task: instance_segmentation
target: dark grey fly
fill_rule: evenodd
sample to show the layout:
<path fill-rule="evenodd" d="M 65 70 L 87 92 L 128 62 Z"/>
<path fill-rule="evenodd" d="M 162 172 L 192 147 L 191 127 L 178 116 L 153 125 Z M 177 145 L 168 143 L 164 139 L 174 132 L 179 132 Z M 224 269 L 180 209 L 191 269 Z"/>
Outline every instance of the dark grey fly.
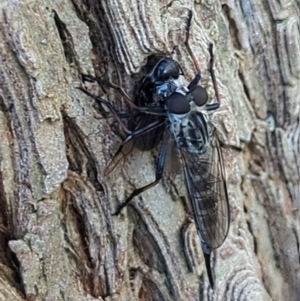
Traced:
<path fill-rule="evenodd" d="M 113 88 L 122 95 L 130 108 L 130 116 L 126 123 L 122 120 L 122 116 L 107 100 L 91 95 L 86 89 L 80 89 L 100 103 L 107 105 L 113 115 L 127 134 L 127 137 L 118 150 L 114 158 L 107 168 L 106 173 L 111 172 L 121 159 L 129 153 L 134 145 L 143 150 L 150 149 L 160 143 L 160 149 L 156 165 L 156 174 L 155 181 L 133 191 L 129 197 L 120 205 L 115 214 L 118 215 L 125 206 L 136 196 L 157 184 L 162 177 L 167 155 L 170 147 L 175 144 L 178 151 L 183 172 L 188 196 L 198 233 L 200 237 L 210 283 L 213 288 L 213 278 L 210 265 L 210 255 L 213 249 L 220 247 L 228 234 L 229 226 L 229 207 L 224 168 L 221 151 L 211 119 L 213 112 L 219 108 L 220 100 L 213 68 L 214 59 L 212 45 L 209 46 L 210 58 L 210 71 L 218 103 L 207 104 L 208 97 L 206 90 L 198 84 L 201 77 L 200 68 L 190 48 L 188 43 L 192 14 L 189 14 L 187 35 L 185 44 L 198 73 L 187 87 L 183 82 L 183 72 L 179 64 L 171 58 L 162 57 L 142 79 L 137 91 L 134 103 L 122 88 L 96 77 L 84 75 L 84 81 L 96 81 L 100 84 Z M 156 139 L 148 139 L 148 143 L 143 143 L 151 133 Z"/>

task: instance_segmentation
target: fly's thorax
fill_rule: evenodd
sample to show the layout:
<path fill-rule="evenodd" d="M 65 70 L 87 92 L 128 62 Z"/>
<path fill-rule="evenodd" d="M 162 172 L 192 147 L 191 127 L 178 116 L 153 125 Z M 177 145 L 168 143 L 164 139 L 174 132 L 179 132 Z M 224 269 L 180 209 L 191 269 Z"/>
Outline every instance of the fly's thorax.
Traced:
<path fill-rule="evenodd" d="M 204 154 L 207 150 L 210 145 L 211 140 L 213 133 L 213 126 L 208 115 L 206 113 L 192 110 L 188 118 L 186 118 L 182 124 L 183 135 L 186 146 L 191 152 L 195 153 Z"/>
<path fill-rule="evenodd" d="M 185 114 L 176 114 L 168 113 L 168 117 L 170 124 L 170 130 L 173 134 L 176 141 L 179 146 L 187 148 L 189 152 L 193 153 L 204 154 L 210 146 L 213 135 L 213 124 L 211 123 L 209 115 L 207 113 L 195 110 L 191 110 Z"/>
<path fill-rule="evenodd" d="M 186 117 L 189 113 L 185 114 L 176 114 L 168 112 L 167 114 L 169 122 L 169 127 L 178 145 L 180 142 L 182 135 L 182 122 Z"/>

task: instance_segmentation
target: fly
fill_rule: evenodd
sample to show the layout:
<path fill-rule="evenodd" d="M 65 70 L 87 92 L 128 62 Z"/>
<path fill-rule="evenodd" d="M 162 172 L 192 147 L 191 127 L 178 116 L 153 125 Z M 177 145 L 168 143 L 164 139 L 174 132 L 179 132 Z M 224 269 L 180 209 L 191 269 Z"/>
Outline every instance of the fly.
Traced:
<path fill-rule="evenodd" d="M 212 250 L 221 246 L 227 236 L 229 228 L 229 206 L 224 167 L 221 150 L 211 119 L 212 114 L 220 107 L 220 98 L 213 68 L 214 60 L 212 43 L 209 45 L 210 61 L 209 69 L 214 87 L 217 103 L 207 104 L 208 96 L 206 90 L 200 86 L 201 72 L 199 65 L 188 43 L 192 16 L 192 12 L 190 11 L 187 26 L 185 45 L 197 71 L 193 80 L 186 86 L 183 82 L 183 72 L 177 61 L 167 57 L 162 57 L 155 65 L 150 72 L 143 77 L 138 88 L 135 102 L 134 103 L 123 89 L 113 84 L 96 77 L 85 75 L 83 77 L 85 81 L 97 82 L 101 85 L 105 85 L 116 90 L 124 98 L 130 109 L 130 115 L 127 124 L 122 120 L 122 116 L 108 101 L 93 95 L 83 88 L 80 89 L 98 102 L 107 106 L 127 135 L 125 140 L 119 148 L 114 158 L 106 169 L 105 175 L 110 173 L 122 158 L 130 152 L 135 143 L 137 147 L 144 150 L 151 149 L 160 143 L 160 149 L 156 164 L 156 173 L 154 181 L 133 191 L 127 199 L 117 208 L 115 215 L 119 214 L 126 205 L 136 196 L 154 186 L 161 180 L 169 148 L 175 144 L 178 151 L 180 161 L 184 176 L 185 184 L 190 205 L 200 239 L 210 284 L 213 289 L 214 283 L 210 263 L 210 258 Z M 155 134 L 155 138 L 147 139 L 150 133 Z M 149 143 L 142 144 L 143 140 Z"/>

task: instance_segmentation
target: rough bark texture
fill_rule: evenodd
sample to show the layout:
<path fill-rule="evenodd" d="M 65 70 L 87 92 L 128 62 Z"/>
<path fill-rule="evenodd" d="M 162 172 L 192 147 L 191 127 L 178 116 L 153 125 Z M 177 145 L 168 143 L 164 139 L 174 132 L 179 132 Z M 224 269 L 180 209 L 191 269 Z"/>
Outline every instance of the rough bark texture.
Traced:
<path fill-rule="evenodd" d="M 117 0 L 113 1 L 89 0 L 3 0 L 0 5 L 0 223 L 0 300 L 185 300 L 299 300 L 300 290 L 299 246 L 300 100 L 300 65 L 299 2 L 294 0 L 240 1 L 141 1 Z M 189 81 L 196 72 L 183 44 L 188 8 L 194 12 L 190 43 L 203 71 L 202 85 L 207 87 L 212 102 L 215 95 L 207 68 L 209 56 L 207 48 L 210 41 L 215 44 L 216 63 L 215 70 L 222 101 L 222 105 L 215 118 L 226 164 L 231 211 L 231 228 L 227 239 L 221 248 L 216 251 L 212 262 L 216 283 L 214 292 L 209 288 L 203 257 L 194 224 L 188 222 L 183 202 L 177 199 L 172 188 L 175 184 L 181 192 L 182 179 L 167 179 L 135 200 L 119 218 L 111 215 L 117 205 L 136 187 L 152 181 L 154 174 L 154 158 L 152 153 L 134 153 L 106 178 L 103 171 L 122 140 L 111 129 L 111 120 L 104 119 L 96 110 L 92 101 L 76 88 L 82 85 L 80 73 L 98 74 L 122 86 L 132 95 L 137 73 L 152 53 L 164 53 L 179 61 Z M 114 91 L 109 91 L 110 100 L 120 107 L 120 99 Z M 102 90 L 90 85 L 89 90 L 102 95 Z"/>

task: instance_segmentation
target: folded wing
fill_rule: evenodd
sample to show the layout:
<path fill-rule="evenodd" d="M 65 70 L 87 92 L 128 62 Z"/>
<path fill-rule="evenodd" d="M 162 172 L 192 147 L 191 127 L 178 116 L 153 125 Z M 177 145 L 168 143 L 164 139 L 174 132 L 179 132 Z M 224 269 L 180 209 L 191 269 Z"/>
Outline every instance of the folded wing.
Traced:
<path fill-rule="evenodd" d="M 203 242 L 210 248 L 217 248 L 222 245 L 228 233 L 229 225 L 229 207 L 224 168 L 221 151 L 217 139 L 213 138 L 205 154 L 201 155 L 189 152 L 187 148 L 181 147 L 180 151 L 180 155 L 183 167 L 186 187 L 193 212 L 197 230 Z"/>

